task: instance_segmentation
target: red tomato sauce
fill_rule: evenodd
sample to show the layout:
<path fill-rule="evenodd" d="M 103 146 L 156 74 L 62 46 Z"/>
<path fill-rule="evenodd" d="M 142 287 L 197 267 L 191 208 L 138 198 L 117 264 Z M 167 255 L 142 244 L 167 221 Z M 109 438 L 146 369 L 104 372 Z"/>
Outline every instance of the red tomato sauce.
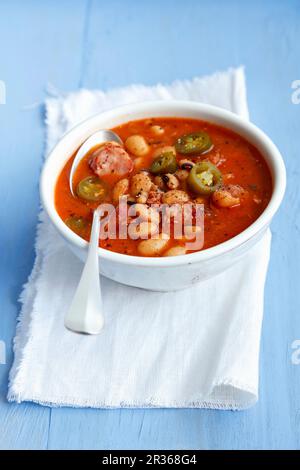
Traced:
<path fill-rule="evenodd" d="M 149 168 L 153 160 L 153 154 L 156 149 L 165 145 L 173 146 L 176 140 L 182 135 L 200 131 L 204 131 L 208 133 L 213 143 L 213 149 L 202 155 L 188 155 L 176 154 L 177 161 L 187 158 L 195 162 L 207 160 L 214 164 L 222 172 L 224 184 L 239 185 L 246 193 L 239 205 L 230 208 L 220 207 L 213 203 L 211 197 L 203 196 L 203 201 L 205 210 L 204 223 L 204 244 L 203 249 L 215 246 L 230 239 L 243 231 L 257 219 L 266 207 L 271 197 L 272 191 L 272 181 L 270 171 L 260 152 L 242 137 L 234 132 L 214 124 L 198 120 L 182 118 L 154 118 L 128 122 L 113 129 L 121 138 L 125 142 L 128 137 L 136 134 L 144 137 L 150 149 L 146 156 L 136 157 L 128 153 L 136 165 L 130 177 L 140 170 Z M 93 210 L 98 206 L 98 202 L 90 202 L 77 197 L 73 197 L 69 188 L 69 176 L 74 154 L 68 160 L 58 178 L 55 191 L 55 204 L 57 212 L 63 221 L 74 216 L 79 216 L 88 221 L 87 227 L 80 235 L 88 241 Z M 138 248 L 139 240 L 127 240 L 114 239 L 100 240 L 100 246 L 109 250 L 125 254 L 139 256 Z M 75 185 L 85 177 L 94 175 L 88 163 L 89 155 L 83 159 L 76 172 L 75 179 Z M 111 202 L 113 186 L 119 178 L 113 175 L 106 175 L 102 177 L 107 183 L 108 191 L 104 201 Z M 160 125 L 164 130 L 162 135 L 153 135 L 152 125 Z M 178 241 L 171 239 L 167 248 L 178 245 Z M 186 189 L 192 199 L 196 197 L 187 187 Z"/>

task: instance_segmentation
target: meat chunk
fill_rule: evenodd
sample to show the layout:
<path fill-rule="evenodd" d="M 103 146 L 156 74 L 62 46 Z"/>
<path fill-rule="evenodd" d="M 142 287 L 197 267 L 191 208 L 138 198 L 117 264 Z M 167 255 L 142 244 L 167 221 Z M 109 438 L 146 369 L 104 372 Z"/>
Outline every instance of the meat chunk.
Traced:
<path fill-rule="evenodd" d="M 127 175 L 133 170 L 133 161 L 125 150 L 119 145 L 112 142 L 110 142 L 96 149 L 92 154 L 89 161 L 90 168 L 94 171 L 94 173 L 100 177 L 104 175 L 108 175 L 111 174 L 120 177 Z"/>
<path fill-rule="evenodd" d="M 162 197 L 163 193 L 157 186 L 156 188 L 154 184 L 148 194 L 147 204 L 160 204 L 161 202 Z"/>

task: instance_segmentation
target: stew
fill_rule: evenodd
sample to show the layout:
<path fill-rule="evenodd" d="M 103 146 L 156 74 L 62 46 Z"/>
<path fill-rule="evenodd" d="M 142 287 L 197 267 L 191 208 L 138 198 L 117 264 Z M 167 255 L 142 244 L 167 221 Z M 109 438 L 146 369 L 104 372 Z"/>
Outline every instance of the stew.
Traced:
<path fill-rule="evenodd" d="M 259 151 L 241 136 L 232 131 L 208 122 L 183 118 L 154 118 L 128 122 L 113 129 L 124 142 L 124 147 L 112 142 L 103 144 L 91 150 L 80 163 L 75 175 L 76 197 L 71 194 L 69 186 L 69 175 L 74 155 L 69 158 L 58 178 L 55 193 L 56 210 L 68 227 L 84 239 L 89 240 L 93 211 L 101 203 L 111 203 L 120 214 L 120 201 L 125 202 L 128 210 L 133 206 L 142 219 L 133 237 L 109 237 L 100 240 L 100 247 L 127 255 L 146 256 L 175 256 L 198 250 L 186 249 L 184 237 L 180 239 L 162 232 L 160 216 L 156 213 L 154 221 L 147 218 L 154 207 L 190 204 L 193 208 L 201 204 L 204 224 L 201 228 L 194 222 L 189 228 L 192 235 L 203 230 L 204 243 L 201 249 L 209 248 L 228 240 L 243 231 L 259 217 L 269 202 L 272 191 L 271 175 L 267 165 Z M 145 234 L 156 235 L 154 240 L 143 239 Z"/>

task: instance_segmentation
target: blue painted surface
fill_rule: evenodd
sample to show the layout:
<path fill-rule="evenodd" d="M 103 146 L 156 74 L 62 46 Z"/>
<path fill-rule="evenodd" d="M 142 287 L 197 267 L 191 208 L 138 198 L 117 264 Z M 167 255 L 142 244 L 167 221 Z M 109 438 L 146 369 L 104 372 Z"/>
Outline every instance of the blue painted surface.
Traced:
<path fill-rule="evenodd" d="M 0 251 L 0 340 L 6 341 L 7 365 L 0 365 L 0 448 L 27 449 L 106 449 L 130 448 L 171 449 L 243 449 L 300 448 L 300 367 L 291 363 L 291 343 L 300 337 L 300 303 L 299 280 L 300 252 L 299 185 L 300 107 L 291 103 L 291 82 L 300 78 L 300 1 L 262 1 L 242 2 L 238 0 L 171 1 L 103 0 L 18 1 L 12 0 L 0 2 L 0 80 L 6 81 L 7 103 L 0 106 Z M 12 359 L 12 343 L 19 306 L 16 300 L 34 262 L 34 236 L 39 204 L 38 179 L 42 162 L 44 130 L 41 103 L 45 97 L 45 86 L 50 82 L 63 91 L 75 90 L 80 86 L 105 89 L 137 82 L 152 84 L 205 74 L 241 64 L 246 66 L 249 105 L 252 120 L 271 136 L 283 153 L 288 169 L 288 189 L 284 203 L 273 224 L 273 253 L 267 280 L 261 356 L 260 402 L 253 408 L 244 412 L 226 412 L 203 410 L 120 410 L 50 409 L 28 404 L 6 404 L 7 378 Z"/>

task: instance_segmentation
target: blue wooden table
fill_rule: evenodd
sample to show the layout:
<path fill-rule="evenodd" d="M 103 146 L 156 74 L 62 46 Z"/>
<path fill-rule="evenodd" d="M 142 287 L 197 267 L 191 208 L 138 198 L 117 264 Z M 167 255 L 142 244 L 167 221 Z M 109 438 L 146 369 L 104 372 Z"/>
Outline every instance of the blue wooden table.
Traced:
<path fill-rule="evenodd" d="M 41 2 L 37 0 L 1 0 L 0 5 L 0 78 L 6 89 L 6 104 L 0 105 L 0 336 L 2 352 L 6 347 L 6 364 L 0 365 L 0 447 L 14 449 L 167 449 L 255 449 L 300 448 L 300 366 L 292 363 L 292 342 L 300 337 L 300 216 L 299 167 L 300 145 L 300 105 L 292 104 L 292 82 L 300 78 L 300 1 L 184 0 L 98 0 L 62 0 Z M 203 410 L 122 410 L 54 409 L 28 404 L 17 405 L 6 402 L 8 372 L 12 361 L 12 344 L 19 308 L 18 295 L 31 270 L 34 259 L 34 238 L 39 206 L 38 183 L 44 146 L 43 103 L 47 82 L 64 91 L 75 90 L 80 87 L 107 88 L 138 82 L 153 84 L 205 74 L 241 64 L 246 65 L 249 107 L 252 120 L 269 134 L 282 151 L 288 169 L 288 189 L 284 203 L 273 224 L 273 249 L 266 289 L 261 358 L 260 401 L 254 408 L 244 412 L 226 412 Z"/>

